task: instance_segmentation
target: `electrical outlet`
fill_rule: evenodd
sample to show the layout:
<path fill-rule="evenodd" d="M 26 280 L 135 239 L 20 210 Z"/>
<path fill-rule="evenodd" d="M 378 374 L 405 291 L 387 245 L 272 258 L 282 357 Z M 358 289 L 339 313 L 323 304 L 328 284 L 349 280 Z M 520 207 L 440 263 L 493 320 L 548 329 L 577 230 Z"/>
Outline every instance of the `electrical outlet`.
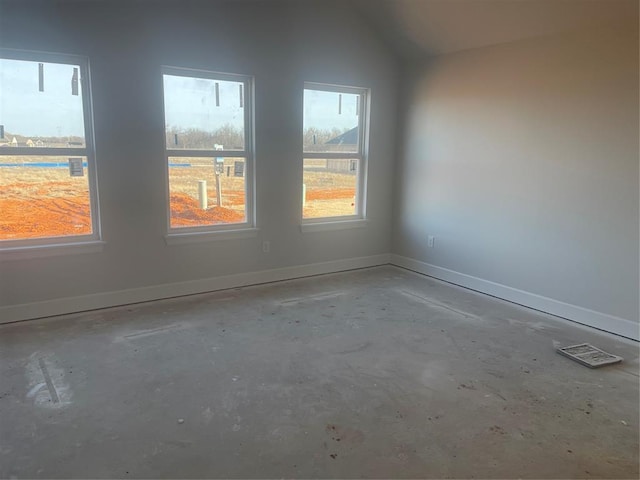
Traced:
<path fill-rule="evenodd" d="M 262 244 L 262 249 L 263 253 L 269 253 L 270 251 L 270 242 L 268 241 L 263 241 Z"/>
<path fill-rule="evenodd" d="M 435 241 L 435 237 L 431 235 L 428 236 L 427 246 L 430 248 L 434 248 Z"/>

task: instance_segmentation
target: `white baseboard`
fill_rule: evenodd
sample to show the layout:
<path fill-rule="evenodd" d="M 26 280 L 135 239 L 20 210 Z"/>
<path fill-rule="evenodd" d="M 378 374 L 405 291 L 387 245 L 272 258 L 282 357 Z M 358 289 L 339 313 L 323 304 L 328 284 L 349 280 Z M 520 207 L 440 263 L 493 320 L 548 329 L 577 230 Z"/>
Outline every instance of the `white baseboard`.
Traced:
<path fill-rule="evenodd" d="M 390 253 L 371 256 L 353 258 L 253 272 L 168 284 L 164 284 L 138 288 L 55 299 L 32 303 L 4 306 L 0 308 L 0 324 L 5 323 L 85 311 L 175 297 L 285 280 L 389 264 Z"/>
<path fill-rule="evenodd" d="M 393 254 L 382 254 L 365 257 L 361 257 L 238 274 L 167 284 L 63 298 L 25 304 L 12 305 L 0 307 L 0 324 L 18 321 L 85 311 L 227 289 L 370 267 L 391 264 L 493 296 L 585 325 L 639 341 L 640 337 L 640 328 L 638 323 L 531 293 L 406 257 Z"/>
<path fill-rule="evenodd" d="M 458 272 L 399 255 L 391 254 L 391 264 L 483 293 L 579 323 L 638 341 L 640 337 L 640 325 L 632 321 L 559 301 Z"/>

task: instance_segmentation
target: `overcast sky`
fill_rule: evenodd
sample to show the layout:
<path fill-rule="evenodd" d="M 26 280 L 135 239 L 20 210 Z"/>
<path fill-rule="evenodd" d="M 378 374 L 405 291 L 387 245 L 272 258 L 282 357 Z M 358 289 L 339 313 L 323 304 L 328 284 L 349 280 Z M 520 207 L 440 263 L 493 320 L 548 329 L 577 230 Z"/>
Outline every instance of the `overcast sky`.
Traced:
<path fill-rule="evenodd" d="M 28 136 L 84 136 L 84 130 L 82 108 L 82 90 L 79 84 L 79 96 L 72 95 L 72 87 L 73 65 L 45 64 L 43 80 L 44 92 L 39 92 L 39 79 L 38 62 L 23 61 L 0 59 L 0 124 L 4 126 L 6 132 Z"/>
<path fill-rule="evenodd" d="M 243 125 L 243 109 L 239 108 L 240 96 L 239 89 L 240 83 L 205 79 L 200 79 L 169 75 L 164 75 L 165 113 L 167 127 L 192 128 L 208 131 L 213 131 L 227 123 L 239 128 Z M 339 93 L 313 90 L 304 90 L 304 128 L 315 127 L 322 129 L 350 129 L 358 126 L 358 118 L 356 114 L 357 95 L 349 94 L 342 94 L 342 104 L 339 110 Z M 215 83 L 219 83 L 219 106 L 216 106 L 215 95 Z"/>
<path fill-rule="evenodd" d="M 331 129 L 335 127 L 343 130 L 348 129 L 352 129 L 358 125 L 358 116 L 356 115 L 358 95 L 352 94 L 342 94 L 342 99 L 340 103 L 339 93 L 314 90 L 304 90 L 304 114 L 303 125 L 304 129 L 311 127 L 315 127 L 321 129 Z"/>
<path fill-rule="evenodd" d="M 74 66 L 68 65 L 44 63 L 44 92 L 39 91 L 38 62 L 0 59 L 0 124 L 4 125 L 5 131 L 30 137 L 41 136 L 84 136 L 81 84 L 78 96 L 72 95 L 71 84 Z M 190 128 L 212 131 L 227 123 L 240 129 L 243 125 L 243 110 L 240 106 L 239 82 L 219 81 L 164 75 L 166 125 L 185 129 Z M 322 129 L 350 129 L 358 125 L 356 113 L 356 94 L 342 94 L 342 105 L 340 115 L 338 93 L 304 90 L 304 129 L 312 126 Z M 215 104 L 215 82 L 219 84 L 219 107 Z"/>
<path fill-rule="evenodd" d="M 243 130 L 244 120 L 244 109 L 240 105 L 240 92 L 241 82 L 224 81 L 194 78 L 170 75 L 164 75 L 164 102 L 166 124 L 167 128 L 175 127 L 179 129 L 195 129 L 212 132 L 224 125 L 229 124 L 239 130 Z M 216 83 L 218 83 L 219 101 L 216 106 Z M 244 103 L 244 90 L 242 95 Z"/>

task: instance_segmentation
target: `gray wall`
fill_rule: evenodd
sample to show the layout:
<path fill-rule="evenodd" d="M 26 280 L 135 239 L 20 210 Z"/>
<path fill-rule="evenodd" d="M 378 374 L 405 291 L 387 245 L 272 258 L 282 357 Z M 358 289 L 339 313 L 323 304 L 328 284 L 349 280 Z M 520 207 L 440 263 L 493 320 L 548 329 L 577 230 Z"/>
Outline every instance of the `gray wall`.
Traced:
<path fill-rule="evenodd" d="M 499 45 L 437 57 L 426 63 L 413 64 L 406 73 L 401 170 L 397 179 L 393 252 L 412 259 L 638 323 L 639 210 L 638 105 L 638 22 L 627 31 L 594 30 Z M 427 248 L 427 235 L 435 235 L 435 248 Z"/>
<path fill-rule="evenodd" d="M 101 253 L 9 261 L 0 263 L 0 305 L 12 305 L 75 296 L 386 253 L 390 251 L 391 213 L 397 66 L 392 55 L 360 19 L 339 2 L 186 2 L 6 2 L 0 2 L 0 44 L 4 47 L 87 55 L 91 60 L 100 204 L 105 250 Z M 256 157 L 258 238 L 174 246 L 165 245 L 166 192 L 160 64 L 255 75 Z M 304 80 L 369 87 L 372 93 L 368 204 L 369 226 L 358 230 L 300 233 L 302 165 L 302 90 Z M 271 253 L 262 253 L 261 240 L 271 241 Z"/>

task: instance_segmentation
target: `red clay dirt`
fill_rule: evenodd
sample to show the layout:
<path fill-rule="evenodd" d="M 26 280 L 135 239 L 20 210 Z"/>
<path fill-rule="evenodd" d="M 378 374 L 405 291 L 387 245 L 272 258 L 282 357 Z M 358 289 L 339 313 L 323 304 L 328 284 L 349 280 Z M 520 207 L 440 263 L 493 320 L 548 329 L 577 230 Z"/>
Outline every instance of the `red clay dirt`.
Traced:
<path fill-rule="evenodd" d="M 171 212 L 171 221 L 172 227 L 196 226 L 220 223 L 237 223 L 244 222 L 244 215 L 228 208 L 215 206 L 205 210 L 200 209 L 197 201 L 185 194 L 171 194 L 170 200 Z"/>
<path fill-rule="evenodd" d="M 355 197 L 355 188 L 336 188 L 334 189 L 325 189 L 321 190 L 311 189 L 307 190 L 306 195 L 307 201 L 320 200 L 335 200 Z M 225 205 L 243 205 L 245 201 L 244 192 L 232 191 L 230 192 L 224 192 L 223 199 Z M 215 190 L 210 195 L 215 197 Z"/>
<path fill-rule="evenodd" d="M 82 235 L 91 233 L 90 209 L 86 197 L 72 196 L 68 197 L 35 198 L 31 199 L 12 198 L 0 199 L 0 240 L 18 239 L 70 235 Z M 195 226 L 204 224 L 244 222 L 244 216 L 236 211 L 216 206 L 204 211 L 199 208 L 197 201 L 184 194 L 171 194 L 171 201 L 172 227 Z"/>
<path fill-rule="evenodd" d="M 75 235 L 91 234 L 90 210 L 85 197 L 54 197 L 41 199 L 37 198 L 28 200 L 19 198 L 0 199 L 0 240 L 46 237 L 50 236 Z"/>
<path fill-rule="evenodd" d="M 83 235 L 91 233 L 90 209 L 85 196 L 36 197 L 31 199 L 17 198 L 0 198 L 0 240 L 20 239 L 70 235 Z M 170 197 L 172 227 L 182 227 L 224 223 L 237 223 L 245 221 L 243 214 L 228 208 L 215 206 L 205 210 L 200 209 L 196 200 L 186 194 L 176 193 Z M 354 197 L 356 191 L 352 188 L 312 190 L 307 191 L 307 200 L 332 200 Z M 242 205 L 244 201 L 244 192 L 227 192 L 223 198 L 228 205 Z"/>
<path fill-rule="evenodd" d="M 325 189 L 321 190 L 311 189 L 307 190 L 306 195 L 306 201 L 321 200 L 331 200 L 355 197 L 355 188 L 340 188 L 338 189 Z"/>

